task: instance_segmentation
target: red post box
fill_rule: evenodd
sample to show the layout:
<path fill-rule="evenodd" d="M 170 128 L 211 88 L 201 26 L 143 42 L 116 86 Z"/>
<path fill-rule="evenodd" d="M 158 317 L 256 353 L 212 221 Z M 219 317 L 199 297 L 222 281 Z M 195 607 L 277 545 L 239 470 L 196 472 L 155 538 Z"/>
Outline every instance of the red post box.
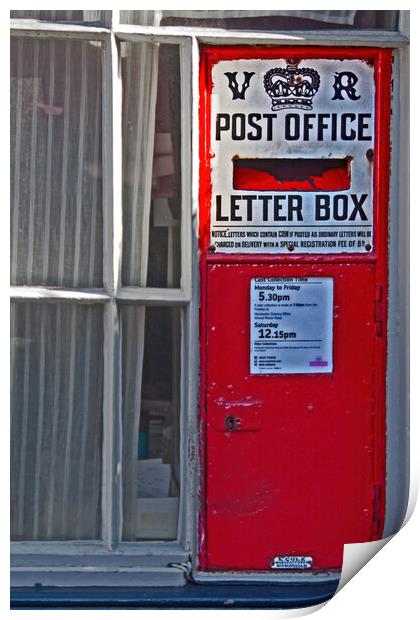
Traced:
<path fill-rule="evenodd" d="M 257 47 L 203 48 L 201 60 L 201 169 L 200 190 L 202 490 L 199 560 L 199 571 L 248 571 L 259 572 L 340 570 L 344 544 L 380 539 L 384 521 L 385 491 L 385 419 L 388 210 L 391 52 L 377 48 Z"/>

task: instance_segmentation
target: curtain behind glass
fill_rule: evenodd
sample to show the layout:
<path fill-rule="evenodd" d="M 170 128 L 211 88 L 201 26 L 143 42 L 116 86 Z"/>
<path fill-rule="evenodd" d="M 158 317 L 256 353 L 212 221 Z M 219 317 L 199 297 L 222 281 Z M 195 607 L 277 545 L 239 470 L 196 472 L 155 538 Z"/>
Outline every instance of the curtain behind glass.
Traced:
<path fill-rule="evenodd" d="M 12 307 L 11 350 L 11 374 L 12 382 L 11 405 L 11 532 L 12 540 L 49 540 L 100 539 L 100 514 L 101 484 L 103 348 L 102 324 L 103 308 L 98 306 L 56 303 L 13 302 Z"/>
<path fill-rule="evenodd" d="M 96 42 L 73 40 L 51 40 L 13 37 L 11 47 L 11 278 L 13 285 L 44 285 L 68 287 L 102 287 L 102 230 L 101 71 L 101 49 Z"/>
<path fill-rule="evenodd" d="M 90 23 L 96 24 L 105 22 L 107 11 L 93 10 L 10 10 L 10 17 L 13 19 L 33 19 L 41 21 L 54 22 L 72 22 L 74 23 L 81 22 L 85 24 Z"/>
<path fill-rule="evenodd" d="M 181 111 L 179 47 L 175 45 L 154 45 L 150 43 L 124 43 L 122 50 L 123 112 L 123 221 L 124 225 L 122 275 L 122 285 L 127 286 L 178 288 L 180 284 L 181 163 Z"/>

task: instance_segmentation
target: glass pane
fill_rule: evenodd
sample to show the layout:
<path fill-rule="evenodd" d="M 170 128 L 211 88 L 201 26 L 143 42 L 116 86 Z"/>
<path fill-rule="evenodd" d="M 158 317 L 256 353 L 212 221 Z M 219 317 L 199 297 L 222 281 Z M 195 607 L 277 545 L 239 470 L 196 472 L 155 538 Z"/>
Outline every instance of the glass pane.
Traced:
<path fill-rule="evenodd" d="M 11 348 L 11 373 L 12 379 L 11 410 L 11 534 L 13 540 L 49 540 L 100 539 L 100 529 L 102 423 L 102 408 L 103 346 L 102 307 L 78 304 L 13 302 L 12 307 Z"/>
<path fill-rule="evenodd" d="M 179 308 L 132 306 L 121 306 L 123 342 L 123 509 L 123 536 L 124 540 L 159 539 L 173 539 L 177 537 L 177 532 L 180 486 L 179 472 L 180 392 L 180 312 Z"/>
<path fill-rule="evenodd" d="M 175 45 L 165 45 L 155 46 L 149 43 L 132 44 L 127 43 L 122 50 L 122 68 L 124 101 L 123 114 L 123 182 L 124 235 L 122 281 L 125 286 L 179 287 L 180 281 L 181 168 L 180 160 L 181 146 L 180 123 L 180 81 L 179 48 Z"/>
<path fill-rule="evenodd" d="M 50 40 L 12 37 L 11 53 L 11 277 L 14 285 L 45 285 L 75 287 L 102 287 L 102 236 L 101 59 L 102 51 L 99 43 L 79 40 Z"/>
<path fill-rule="evenodd" d="M 32 19 L 49 22 L 71 22 L 76 23 L 80 22 L 86 25 L 89 23 L 93 25 L 104 23 L 107 15 L 111 11 L 97 10 L 10 10 L 10 17 L 14 19 Z"/>
<path fill-rule="evenodd" d="M 131 24 L 165 26 L 178 26 L 248 30 L 280 31 L 285 30 L 338 29 L 367 29 L 398 30 L 398 11 L 383 10 L 379 11 L 333 10 L 307 11 L 303 10 L 275 11 L 271 10 L 259 11 L 244 11 L 236 10 L 216 11 L 212 10 L 142 11 L 120 11 L 120 21 L 124 24 Z"/>

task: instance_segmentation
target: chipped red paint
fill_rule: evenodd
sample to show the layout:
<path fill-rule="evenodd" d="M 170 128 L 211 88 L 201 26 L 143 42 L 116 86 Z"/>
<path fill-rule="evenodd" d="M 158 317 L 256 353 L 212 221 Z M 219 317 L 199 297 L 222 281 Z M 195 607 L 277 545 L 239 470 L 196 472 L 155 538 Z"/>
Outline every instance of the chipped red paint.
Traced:
<path fill-rule="evenodd" d="M 388 199 L 389 187 L 391 51 L 377 48 L 290 48 L 223 47 L 203 49 L 200 71 L 200 184 L 201 366 L 200 409 L 201 509 L 199 525 L 199 569 L 204 570 L 268 570 L 270 561 L 276 555 L 309 555 L 314 557 L 314 570 L 339 569 L 342 563 L 343 544 L 381 539 L 385 514 L 386 410 L 386 336 L 388 277 Z M 210 109 L 211 67 L 219 59 L 256 58 L 357 58 L 373 64 L 376 85 L 374 179 L 374 251 L 368 255 L 216 255 L 209 246 L 209 218 L 211 195 Z M 321 276 L 334 278 L 334 370 L 332 374 L 263 376 L 249 374 L 249 282 L 252 277 L 279 276 Z M 221 418 L 233 412 L 226 403 L 246 400 L 256 401 L 249 432 L 223 432 Z M 382 335 L 377 330 L 376 320 L 382 320 Z"/>

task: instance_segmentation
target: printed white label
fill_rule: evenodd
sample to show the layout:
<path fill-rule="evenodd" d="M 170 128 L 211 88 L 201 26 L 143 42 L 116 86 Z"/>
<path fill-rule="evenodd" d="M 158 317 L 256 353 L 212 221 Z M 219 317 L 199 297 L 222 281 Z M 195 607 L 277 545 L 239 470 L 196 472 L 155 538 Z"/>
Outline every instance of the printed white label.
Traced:
<path fill-rule="evenodd" d="M 277 556 L 272 560 L 271 568 L 278 569 L 306 569 L 311 568 L 313 562 L 313 558 L 309 556 Z"/>
<path fill-rule="evenodd" d="M 239 59 L 218 61 L 212 69 L 211 128 L 211 220 L 210 241 L 216 252 L 233 253 L 365 253 L 373 251 L 373 160 L 375 114 L 374 110 L 375 90 L 373 66 L 360 59 L 303 59 L 293 63 L 284 59 Z"/>
<path fill-rule="evenodd" d="M 333 368 L 332 353 L 333 293 L 333 278 L 300 277 L 271 277 L 251 279 L 250 342 L 250 364 L 251 374 L 286 374 L 331 373 Z"/>

